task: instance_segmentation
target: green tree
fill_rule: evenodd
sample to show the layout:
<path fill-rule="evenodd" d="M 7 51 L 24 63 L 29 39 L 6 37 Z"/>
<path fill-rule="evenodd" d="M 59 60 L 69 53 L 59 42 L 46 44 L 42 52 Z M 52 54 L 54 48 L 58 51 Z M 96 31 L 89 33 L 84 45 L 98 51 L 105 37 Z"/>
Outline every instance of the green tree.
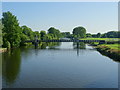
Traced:
<path fill-rule="evenodd" d="M 55 27 L 50 27 L 48 30 L 48 34 L 53 34 L 54 36 L 54 38 L 58 39 L 62 36 L 59 30 L 54 28 Z"/>
<path fill-rule="evenodd" d="M 89 38 L 93 36 L 89 33 L 87 33 L 86 36 L 87 37 Z"/>
<path fill-rule="evenodd" d="M 2 20 L 0 18 L 0 47 L 1 47 L 3 43 L 2 38 L 2 28 L 3 30 Z"/>
<path fill-rule="evenodd" d="M 22 46 L 26 45 L 25 42 L 26 40 L 30 40 L 28 36 L 23 33 L 21 35 L 21 41 L 20 45 Z"/>
<path fill-rule="evenodd" d="M 71 36 L 70 32 L 63 32 L 61 33 L 62 37 L 66 38 L 70 38 Z"/>
<path fill-rule="evenodd" d="M 4 26 L 3 31 L 4 35 L 3 33 L 3 39 L 9 42 L 11 47 L 13 48 L 14 47 L 18 47 L 19 46 L 21 41 L 20 36 L 20 35 L 22 32 L 21 27 L 20 29 L 19 23 L 16 16 L 12 15 L 12 13 L 8 11 L 9 12 L 4 12 L 3 15 L 2 22 Z M 5 42 L 2 43 L 5 44 Z"/>
<path fill-rule="evenodd" d="M 101 33 L 97 33 L 96 37 L 97 35 L 97 38 L 99 38 L 101 37 Z"/>
<path fill-rule="evenodd" d="M 39 31 L 35 31 L 34 34 L 34 39 L 36 36 L 39 41 L 40 39 L 40 35 Z"/>
<path fill-rule="evenodd" d="M 73 29 L 73 35 L 77 35 L 78 38 L 85 38 L 86 36 L 86 29 L 83 27 L 77 27 Z"/>
<path fill-rule="evenodd" d="M 25 26 L 20 27 L 22 28 L 22 33 L 23 33 L 28 36 L 30 40 L 34 40 L 34 33 L 31 28 L 28 27 L 24 25 Z"/>
<path fill-rule="evenodd" d="M 43 40 L 46 35 L 46 31 L 40 31 L 41 40 Z"/>

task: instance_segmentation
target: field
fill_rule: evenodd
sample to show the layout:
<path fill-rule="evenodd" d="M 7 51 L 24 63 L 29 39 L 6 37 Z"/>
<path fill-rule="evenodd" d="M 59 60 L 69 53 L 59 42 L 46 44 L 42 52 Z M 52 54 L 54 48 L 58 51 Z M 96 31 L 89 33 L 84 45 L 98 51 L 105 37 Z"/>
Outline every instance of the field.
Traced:
<path fill-rule="evenodd" d="M 120 39 L 120 38 L 84 38 L 79 40 L 99 40 L 112 41 L 119 41 Z"/>

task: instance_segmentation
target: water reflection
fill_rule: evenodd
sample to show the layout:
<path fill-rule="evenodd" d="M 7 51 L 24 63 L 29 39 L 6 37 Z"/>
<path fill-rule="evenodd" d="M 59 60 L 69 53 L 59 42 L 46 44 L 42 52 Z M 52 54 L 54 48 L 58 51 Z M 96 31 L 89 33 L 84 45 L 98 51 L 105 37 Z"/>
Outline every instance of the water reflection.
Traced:
<path fill-rule="evenodd" d="M 59 46 L 61 46 L 61 42 L 42 42 L 37 46 L 39 47 L 35 47 L 36 51 L 35 49 L 36 56 L 38 51 L 37 49 L 49 49 L 60 50 Z M 77 53 L 77 56 L 79 56 L 79 49 L 86 49 L 86 44 L 83 42 L 73 42 L 73 49 L 76 49 Z M 69 47 L 68 46 L 68 48 L 69 48 Z"/>
<path fill-rule="evenodd" d="M 86 49 L 86 44 L 83 42 L 74 42 L 73 45 L 74 49 L 77 49 L 77 56 L 79 56 L 79 49 Z"/>
<path fill-rule="evenodd" d="M 61 42 L 42 42 L 38 45 L 39 46 L 34 48 L 41 49 L 47 49 L 45 48 L 52 49 L 57 49 L 55 48 L 61 45 Z"/>
<path fill-rule="evenodd" d="M 2 54 L 3 64 L 3 71 L 2 69 L 3 73 L 3 76 L 7 83 L 7 84 L 11 84 L 14 83 L 19 74 L 20 71 L 21 57 L 22 56 L 26 57 L 30 55 L 29 49 L 33 47 L 22 47 L 20 48 L 16 48 L 18 49 L 11 50 Z M 48 49 L 57 49 L 56 47 L 60 46 L 62 44 L 59 42 L 52 42 L 48 43 L 42 43 L 38 45 L 40 46 L 36 47 L 35 52 L 36 56 L 38 55 L 39 49 L 46 49 L 48 46 Z M 85 49 L 86 47 L 87 46 L 83 43 L 73 43 L 74 50 L 75 49 L 77 49 L 77 55 L 79 55 L 79 49 Z M 21 56 L 21 52 L 22 50 L 22 54 Z"/>
<path fill-rule="evenodd" d="M 96 52 L 91 52 L 92 48 L 88 47 L 85 43 L 62 43 L 62 45 L 58 42 L 52 42 L 50 43 L 40 43 L 36 49 L 34 49 L 34 46 L 27 47 L 23 47 L 9 51 L 10 52 L 3 53 L 2 57 L 3 63 L 3 83 L 4 81 L 3 87 L 30 87 L 39 87 L 37 88 L 44 87 L 57 87 L 55 88 L 64 87 L 88 87 L 88 86 L 91 82 L 95 82 L 94 84 L 92 83 L 92 85 L 97 85 L 102 88 L 102 84 L 99 83 L 99 81 L 106 83 L 106 81 L 110 87 L 114 87 L 116 86 L 116 69 L 116 65 L 107 58 L 102 57 L 101 55 Z M 105 77 L 109 78 L 105 80 L 104 79 L 100 79 L 105 76 Z M 115 82 L 115 84 L 111 84 L 114 86 L 107 82 Z M 76 51 L 78 56 L 79 55 L 81 56 L 77 57 L 76 56 Z M 109 68 L 104 68 L 107 66 L 110 66 Z M 109 73 L 105 72 L 107 71 L 111 71 Z M 95 56 L 98 59 L 94 59 Z M 22 62 L 21 64 L 21 60 L 22 58 Z M 110 64 L 108 65 L 108 61 Z M 98 71 L 101 70 L 101 72 Z"/>
<path fill-rule="evenodd" d="M 83 42 L 74 42 L 73 45 L 74 49 L 86 49 L 86 44 Z"/>
<path fill-rule="evenodd" d="M 20 49 L 14 49 L 16 50 L 12 50 L 2 54 L 3 63 L 2 61 L 3 65 L 2 64 L 3 68 L 2 67 L 3 71 L 2 69 L 3 73 L 2 71 L 3 76 L 7 83 L 7 84 L 11 84 L 14 83 L 19 74 L 20 70 L 21 58 L 21 53 Z"/>

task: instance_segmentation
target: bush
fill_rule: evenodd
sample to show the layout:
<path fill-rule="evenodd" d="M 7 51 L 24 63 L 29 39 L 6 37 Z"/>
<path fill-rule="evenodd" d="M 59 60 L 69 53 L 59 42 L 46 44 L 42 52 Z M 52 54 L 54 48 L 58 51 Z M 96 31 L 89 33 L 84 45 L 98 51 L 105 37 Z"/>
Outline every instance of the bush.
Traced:
<path fill-rule="evenodd" d="M 5 48 L 9 49 L 11 48 L 11 45 L 9 41 L 5 41 L 7 42 L 4 42 L 3 47 L 7 47 Z"/>

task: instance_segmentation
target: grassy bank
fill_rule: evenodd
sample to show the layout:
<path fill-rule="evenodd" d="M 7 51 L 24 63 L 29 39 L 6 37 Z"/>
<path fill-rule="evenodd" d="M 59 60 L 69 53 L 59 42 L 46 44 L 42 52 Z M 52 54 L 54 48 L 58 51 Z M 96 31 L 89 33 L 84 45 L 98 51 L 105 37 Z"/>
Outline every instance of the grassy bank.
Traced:
<path fill-rule="evenodd" d="M 96 45 L 96 49 L 102 54 L 111 58 L 112 59 L 119 61 L 120 61 L 120 44 L 102 44 L 97 46 Z"/>
<path fill-rule="evenodd" d="M 120 39 L 120 38 L 83 38 L 79 40 L 99 40 L 112 41 L 119 41 Z"/>

